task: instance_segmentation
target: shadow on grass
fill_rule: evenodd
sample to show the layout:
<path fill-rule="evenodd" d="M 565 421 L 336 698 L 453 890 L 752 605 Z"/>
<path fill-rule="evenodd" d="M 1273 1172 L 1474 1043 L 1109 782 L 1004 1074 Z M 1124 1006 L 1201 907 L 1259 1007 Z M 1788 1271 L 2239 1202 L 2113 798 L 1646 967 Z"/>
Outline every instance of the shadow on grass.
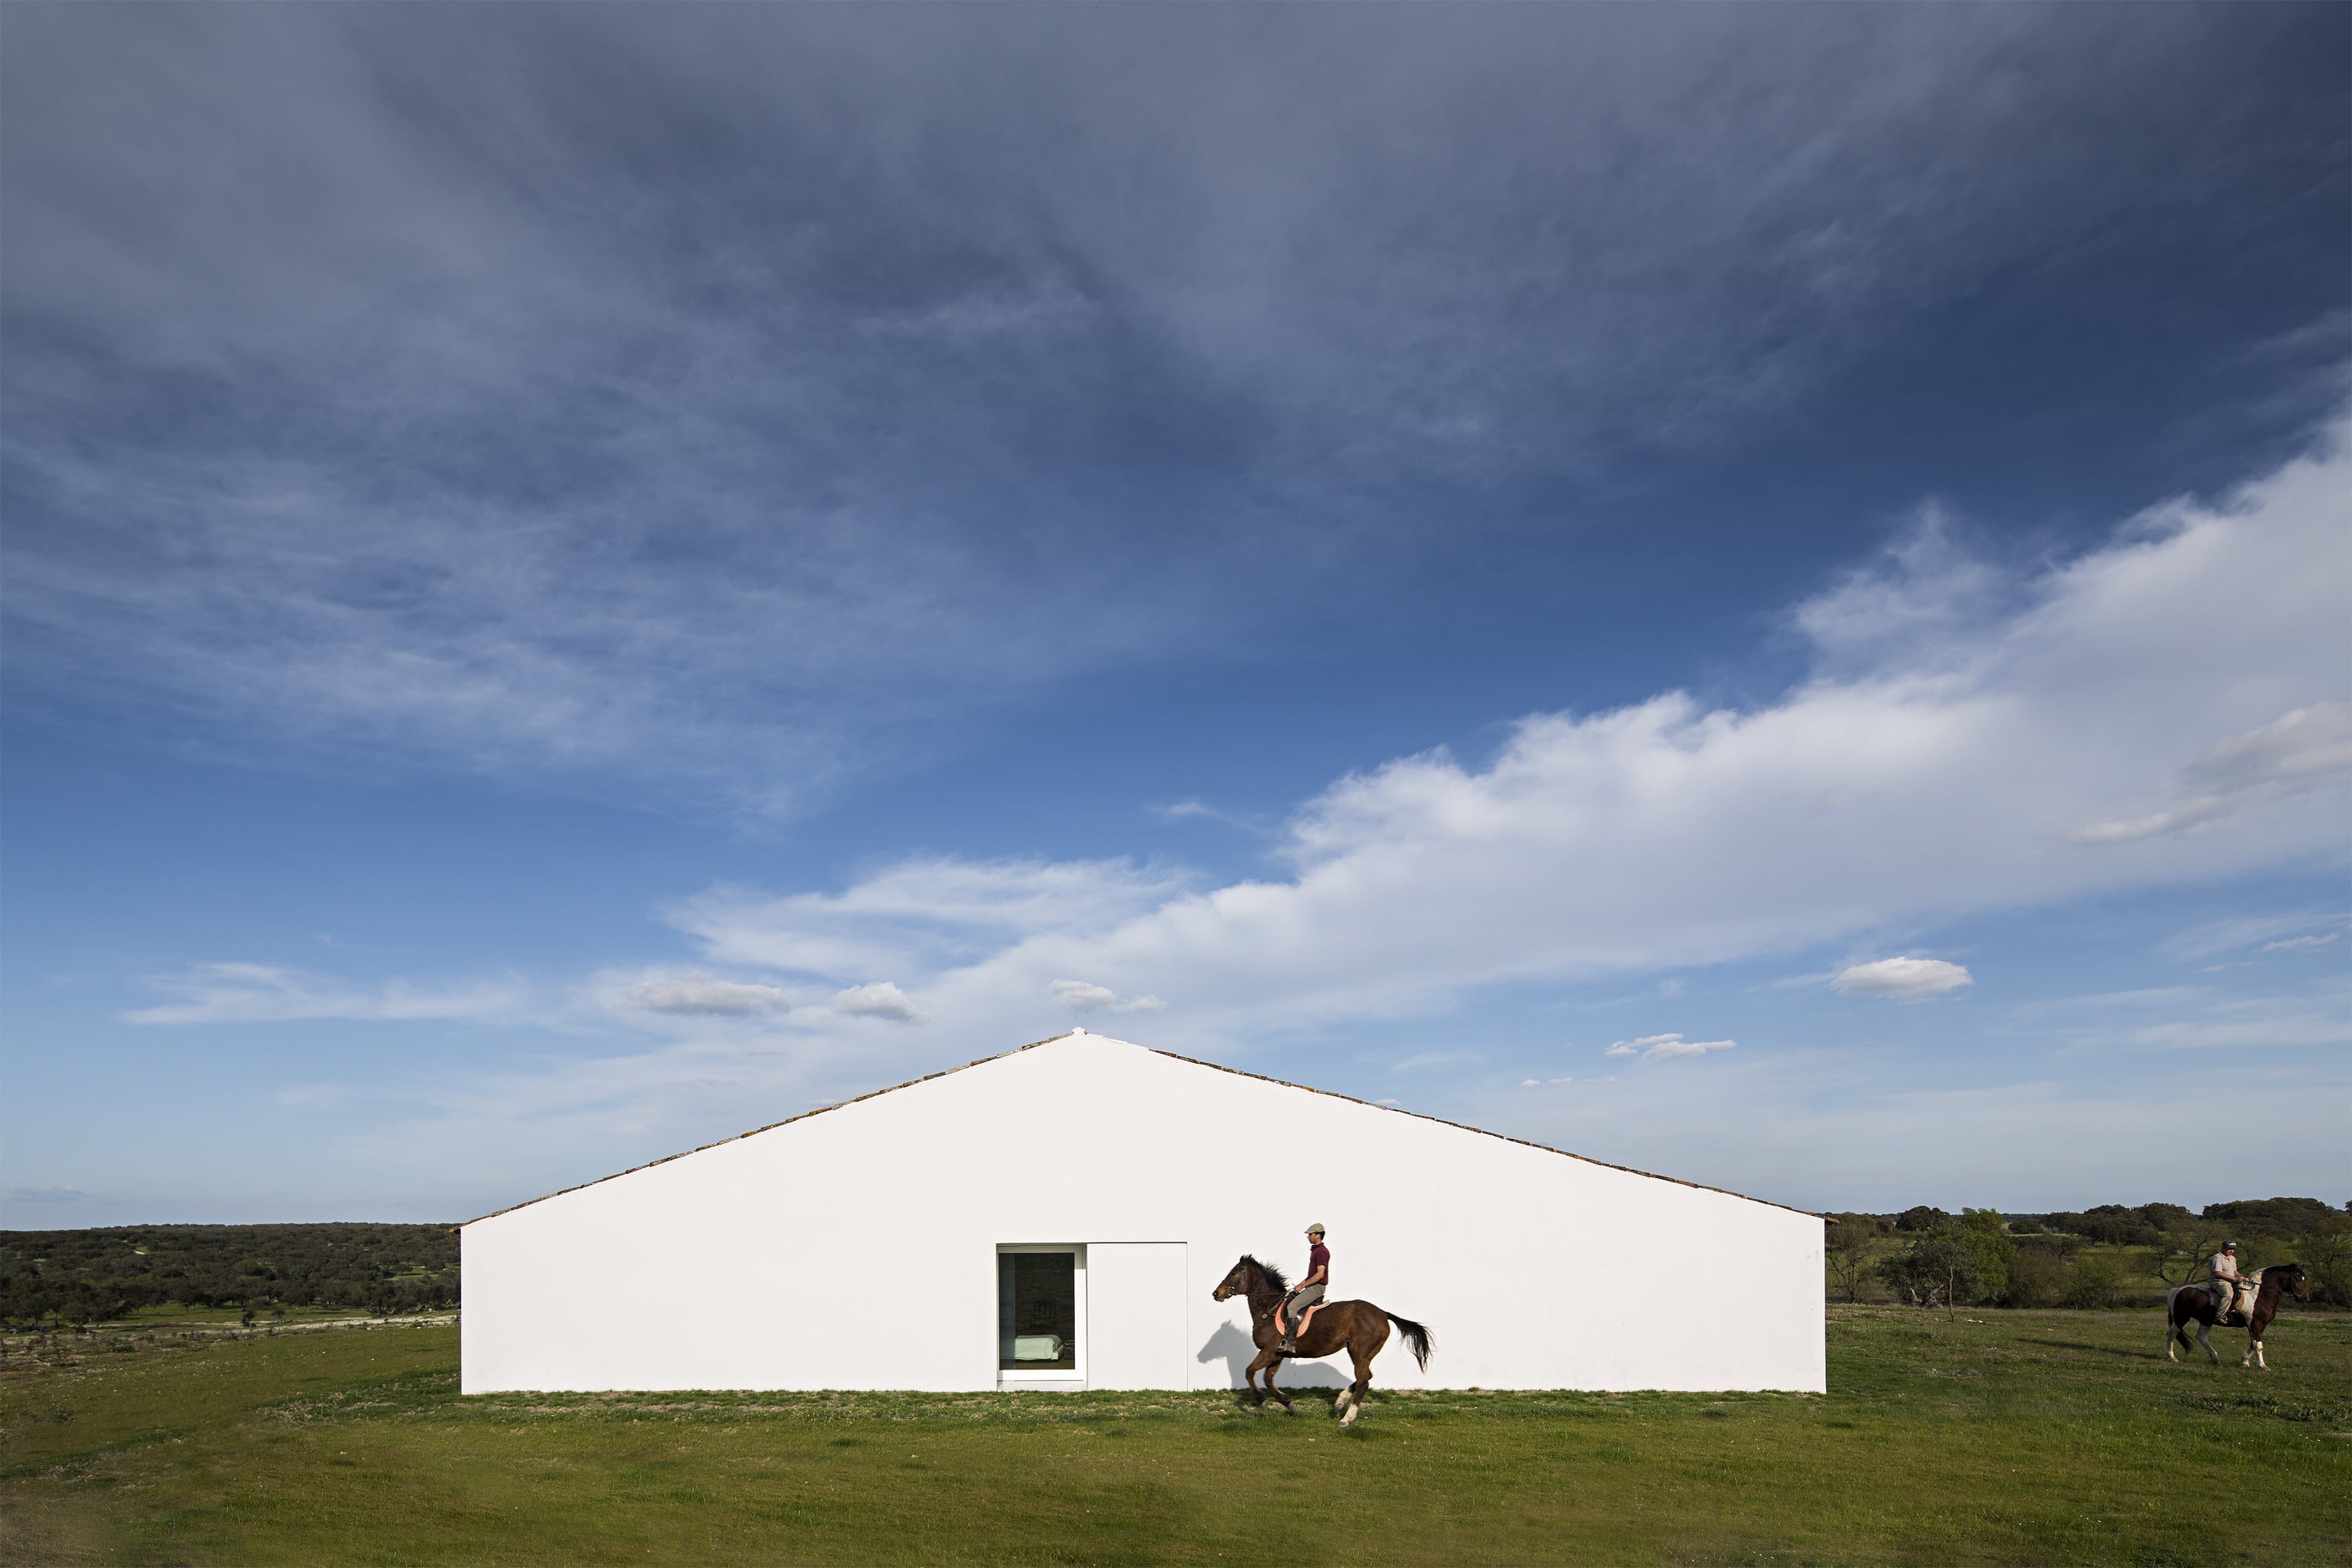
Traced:
<path fill-rule="evenodd" d="M 2128 1361 L 2153 1361 L 2162 1359 L 2153 1352 L 2109 1345 L 2100 1345 L 2074 1342 L 2021 1337 L 2020 1342 L 2052 1348 L 2069 1350 Z"/>

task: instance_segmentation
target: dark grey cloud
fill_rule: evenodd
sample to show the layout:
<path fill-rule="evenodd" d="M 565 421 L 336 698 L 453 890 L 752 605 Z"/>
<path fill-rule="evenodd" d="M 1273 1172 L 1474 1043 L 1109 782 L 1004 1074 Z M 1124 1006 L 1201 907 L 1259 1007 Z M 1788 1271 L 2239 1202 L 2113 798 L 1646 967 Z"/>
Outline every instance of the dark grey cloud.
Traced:
<path fill-rule="evenodd" d="M 1259 637 L 1264 610 L 1403 571 L 1463 525 L 1443 498 L 1705 447 L 1825 384 L 1916 316 L 2022 271 L 2236 221 L 2251 191 L 2279 210 L 2340 175 L 2342 91 L 2309 57 L 2332 14 L 2291 8 L 1075 8 L 12 6 L 6 19 L 4 177 L 9 605 L 18 701 L 114 705 L 482 768 L 619 774 L 783 807 L 953 712 L 1070 674 Z M 2238 224 L 2242 247 L 2296 242 Z"/>

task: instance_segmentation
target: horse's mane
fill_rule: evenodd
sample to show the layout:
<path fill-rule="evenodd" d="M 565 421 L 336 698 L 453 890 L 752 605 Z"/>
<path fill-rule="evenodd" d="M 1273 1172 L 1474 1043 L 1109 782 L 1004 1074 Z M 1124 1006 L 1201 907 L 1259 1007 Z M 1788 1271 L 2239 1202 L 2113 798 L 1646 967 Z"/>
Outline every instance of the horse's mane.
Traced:
<path fill-rule="evenodd" d="M 2262 1276 L 2265 1276 L 2273 1271 L 2288 1271 L 2302 1272 L 2301 1264 L 2293 1261 L 2267 1266 L 2260 1271 Z"/>
<path fill-rule="evenodd" d="M 1276 1290 L 1286 1293 L 1288 1289 L 1286 1278 L 1283 1271 L 1276 1266 L 1259 1261 L 1252 1255 L 1244 1254 L 1242 1263 L 1256 1269 L 1268 1279 Z"/>

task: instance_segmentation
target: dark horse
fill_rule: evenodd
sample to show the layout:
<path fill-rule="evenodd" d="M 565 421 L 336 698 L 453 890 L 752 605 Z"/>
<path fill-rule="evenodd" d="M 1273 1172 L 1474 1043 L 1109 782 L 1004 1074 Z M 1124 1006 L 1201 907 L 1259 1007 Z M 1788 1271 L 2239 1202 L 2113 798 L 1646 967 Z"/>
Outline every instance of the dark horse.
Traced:
<path fill-rule="evenodd" d="M 1387 1342 L 1392 1322 L 1424 1371 L 1433 1344 L 1427 1328 L 1359 1300 L 1322 1304 L 1299 1339 L 1297 1355 L 1312 1360 L 1345 1351 L 1351 1356 L 1356 1378 L 1334 1405 L 1344 1426 L 1355 1421 L 1370 1385 L 1371 1362 Z M 1242 1294 L 1249 1303 L 1257 1353 L 1246 1371 L 1245 1379 L 1260 1408 L 1271 1394 L 1287 1413 L 1293 1413 L 1291 1398 L 1276 1386 L 1275 1374 L 1285 1353 L 1277 1350 L 1282 1336 L 1275 1317 L 1288 1287 L 1281 1270 L 1244 1255 L 1212 1295 L 1219 1302 Z M 1256 1380 L 1262 1371 L 1265 1379 L 1262 1393 Z"/>
<path fill-rule="evenodd" d="M 2259 1273 L 2259 1289 L 2247 1323 L 2250 1346 L 2241 1363 L 2267 1371 L 2263 1344 L 2263 1335 L 2276 1314 L 2282 1298 L 2288 1293 L 2304 1301 L 2311 1299 L 2307 1278 L 2298 1263 L 2287 1263 L 2266 1268 Z M 2207 1337 L 2211 1327 L 2230 1325 L 2221 1318 L 2210 1290 L 2205 1285 L 2193 1283 L 2173 1288 L 2168 1298 L 2168 1359 L 2178 1362 L 2178 1350 L 2189 1347 L 2188 1326 L 2194 1322 L 2198 1338 L 2215 1365 L 2221 1361 Z"/>

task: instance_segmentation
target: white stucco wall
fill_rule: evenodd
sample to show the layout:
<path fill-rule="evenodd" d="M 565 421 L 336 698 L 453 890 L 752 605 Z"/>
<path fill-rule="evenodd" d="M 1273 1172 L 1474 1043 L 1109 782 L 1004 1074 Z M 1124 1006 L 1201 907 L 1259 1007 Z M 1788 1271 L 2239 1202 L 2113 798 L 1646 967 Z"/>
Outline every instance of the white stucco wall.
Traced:
<path fill-rule="evenodd" d="M 998 1387 L 995 1254 L 1000 1243 L 1076 1243 L 1087 1246 L 1087 1386 L 1237 1386 L 1251 1353 L 1244 1303 L 1213 1303 L 1209 1293 L 1245 1250 L 1298 1273 L 1307 1220 L 1329 1226 L 1337 1299 L 1360 1298 L 1430 1326 L 1439 1347 L 1425 1375 L 1394 1338 L 1374 1365 L 1375 1384 L 1393 1387 L 1822 1390 L 1824 1386 L 1821 1219 L 1767 1204 L 1632 1173 L 1458 1127 L 1184 1061 L 1098 1036 L 1075 1035 L 476 1221 L 464 1228 L 464 1391 L 695 1388 L 973 1390 Z M 1679 1282 L 1605 1316 L 1582 1264 L 1600 1255 L 1635 1276 Z M 1346 1382 L 1344 1366 L 1293 1362 L 1286 1384 Z M 1507 1258 L 1520 1266 L 1504 1300 L 1491 1287 Z"/>

